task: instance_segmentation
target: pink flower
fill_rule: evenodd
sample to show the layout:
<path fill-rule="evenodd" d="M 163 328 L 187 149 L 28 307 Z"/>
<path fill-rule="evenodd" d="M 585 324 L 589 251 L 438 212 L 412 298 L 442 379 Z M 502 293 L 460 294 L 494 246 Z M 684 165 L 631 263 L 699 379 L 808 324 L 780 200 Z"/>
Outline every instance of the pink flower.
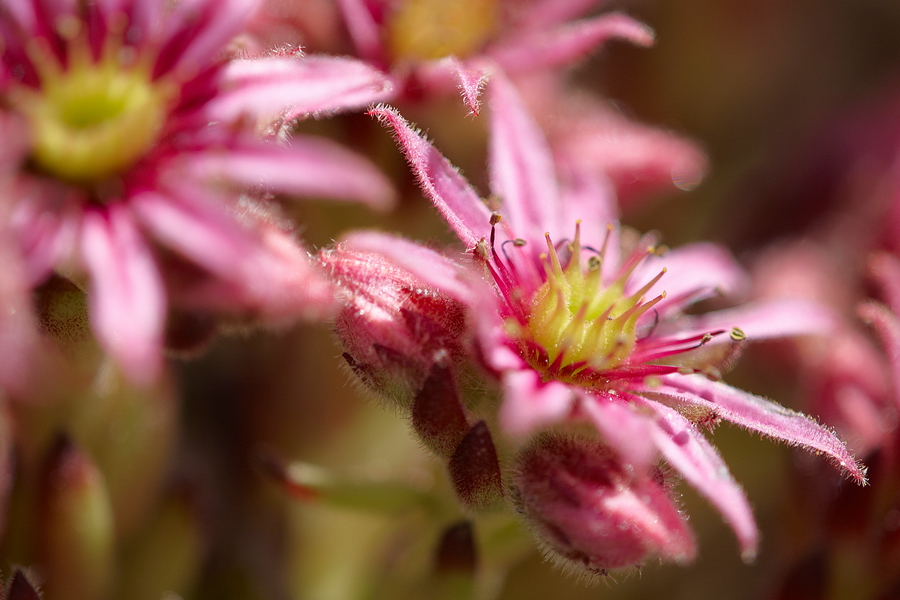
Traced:
<path fill-rule="evenodd" d="M 865 481 L 864 472 L 836 436 L 804 415 L 720 382 L 746 340 L 827 331 L 830 314 L 810 302 L 790 301 L 753 305 L 696 316 L 685 315 L 685 308 L 699 300 L 742 289 L 745 275 L 724 249 L 704 242 L 665 252 L 654 235 L 639 237 L 617 227 L 611 199 L 590 175 L 572 180 L 578 185 L 559 186 L 545 141 L 509 83 L 497 76 L 489 89 L 492 108 L 490 161 L 491 197 L 485 202 L 445 158 L 394 111 L 382 106 L 370 112 L 392 128 L 424 191 L 466 247 L 483 279 L 462 286 L 463 273 L 451 275 L 405 253 L 388 237 L 371 235 L 347 242 L 355 249 L 382 252 L 399 265 L 468 305 L 478 330 L 479 352 L 485 364 L 502 381 L 504 396 L 499 422 L 508 432 L 520 435 L 556 422 L 585 420 L 593 424 L 609 446 L 637 472 L 648 473 L 660 455 L 719 509 L 736 533 L 745 558 L 754 556 L 758 534 L 747 500 L 715 449 L 697 425 L 714 425 L 722 419 L 828 456 L 860 484 Z"/>
<path fill-rule="evenodd" d="M 450 83 L 460 86 L 465 101 L 473 113 L 478 113 L 480 89 L 492 71 L 498 68 L 509 75 L 540 70 L 551 70 L 574 63 L 610 38 L 622 38 L 641 45 L 651 45 L 653 33 L 645 26 L 619 13 L 578 19 L 598 3 L 594 0 L 459 0 L 452 2 L 441 0 L 339 0 L 339 5 L 358 56 L 370 63 L 392 73 L 398 81 L 397 93 L 424 89 L 438 90 Z"/>
<path fill-rule="evenodd" d="M 353 60 L 283 54 L 248 60 L 229 58 L 224 50 L 255 6 L 255 2 L 235 0 L 136 1 L 60 2 L 49 0 L 12 0 L 0 6 L 0 31 L 4 42 L 0 61 L 3 143 L 20 151 L 7 159 L 15 165 L 12 224 L 23 255 L 27 280 L 34 286 L 56 268 L 79 281 L 86 275 L 93 329 L 101 342 L 133 380 L 146 383 L 159 373 L 164 324 L 170 300 L 180 295 L 210 299 L 239 313 L 278 319 L 327 310 L 331 295 L 288 230 L 278 225 L 273 212 L 242 192 L 309 195 L 362 200 L 383 207 L 392 197 L 388 184 L 365 160 L 329 142 L 297 137 L 277 141 L 278 126 L 303 115 L 361 107 L 388 94 L 390 85 L 381 74 Z M 186 268 L 219 290 L 214 294 L 198 292 Z"/>

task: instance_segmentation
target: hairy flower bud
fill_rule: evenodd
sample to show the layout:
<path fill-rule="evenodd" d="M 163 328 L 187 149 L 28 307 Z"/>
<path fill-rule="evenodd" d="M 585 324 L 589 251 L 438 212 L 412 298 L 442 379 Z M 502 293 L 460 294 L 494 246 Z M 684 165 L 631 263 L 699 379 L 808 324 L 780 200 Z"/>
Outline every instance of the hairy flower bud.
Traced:
<path fill-rule="evenodd" d="M 352 250 L 342 245 L 319 253 L 320 261 L 337 284 L 342 307 L 335 321 L 335 330 L 345 349 L 344 358 L 367 387 L 405 407 L 409 407 L 426 382 L 434 365 L 449 366 L 462 355 L 460 337 L 465 329 L 464 307 L 448 296 L 426 285 L 410 273 L 396 266 L 380 254 Z"/>
<path fill-rule="evenodd" d="M 603 576 L 611 569 L 634 566 L 655 555 L 667 560 L 684 561 L 692 559 L 695 553 L 693 537 L 673 499 L 662 474 L 657 468 L 643 474 L 620 460 L 612 449 L 595 440 L 543 434 L 520 454 L 514 479 L 515 497 L 519 510 L 542 543 L 546 553 L 567 568 Z"/>

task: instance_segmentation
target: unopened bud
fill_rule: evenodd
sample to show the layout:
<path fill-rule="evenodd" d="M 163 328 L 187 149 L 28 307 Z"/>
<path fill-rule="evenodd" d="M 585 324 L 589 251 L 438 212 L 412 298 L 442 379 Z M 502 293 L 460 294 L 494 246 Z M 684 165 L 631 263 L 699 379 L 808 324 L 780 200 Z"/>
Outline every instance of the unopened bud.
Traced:
<path fill-rule="evenodd" d="M 28 579 L 21 569 L 17 569 L 11 579 L 5 596 L 6 600 L 40 600 L 40 596 L 35 587 Z"/>
<path fill-rule="evenodd" d="M 673 499 L 661 473 L 638 474 L 620 461 L 612 449 L 595 440 L 547 435 L 538 438 L 519 455 L 514 483 L 517 507 L 541 542 L 546 553 L 565 568 L 604 576 L 608 570 L 638 565 L 653 555 L 676 562 L 690 560 L 696 555 L 693 537 Z"/>
<path fill-rule="evenodd" d="M 452 371 L 445 367 L 437 364 L 432 367 L 430 375 L 416 395 L 412 410 L 412 426 L 429 449 L 441 456 L 447 458 L 451 457 L 470 427 L 458 396 Z"/>
<path fill-rule="evenodd" d="M 44 580 L 43 589 L 44 600 L 97 600 L 107 597 L 111 587 L 115 554 L 112 512 L 103 477 L 88 456 L 79 449 L 67 438 L 60 438 L 49 456 L 41 482 L 36 543 L 38 564 Z"/>
<path fill-rule="evenodd" d="M 462 352 L 459 338 L 465 329 L 465 313 L 462 305 L 445 294 L 426 285 L 409 272 L 398 267 L 380 254 L 350 250 L 342 244 L 320 253 L 319 260 L 337 285 L 342 306 L 335 321 L 335 330 L 345 349 L 344 358 L 366 386 L 404 407 L 410 406 L 436 364 L 448 366 L 458 359 Z"/>
<path fill-rule="evenodd" d="M 491 508 L 503 499 L 503 487 L 498 457 L 489 429 L 484 421 L 478 421 L 461 441 L 449 462 L 449 471 L 457 494 L 462 503 L 472 509 L 478 510 Z"/>
<path fill-rule="evenodd" d="M 429 597 L 441 600 L 466 600 L 475 598 L 475 577 L 477 566 L 477 555 L 472 524 L 468 521 L 462 521 L 451 526 L 444 531 L 437 548 L 434 572 L 429 584 Z"/>

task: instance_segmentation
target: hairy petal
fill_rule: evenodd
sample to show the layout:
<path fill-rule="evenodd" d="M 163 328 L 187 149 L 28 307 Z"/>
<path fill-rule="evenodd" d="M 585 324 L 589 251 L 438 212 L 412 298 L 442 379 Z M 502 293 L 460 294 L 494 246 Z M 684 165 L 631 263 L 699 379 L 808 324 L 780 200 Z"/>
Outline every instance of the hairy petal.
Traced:
<path fill-rule="evenodd" d="M 470 115 L 478 116 L 480 108 L 480 96 L 490 76 L 490 69 L 486 66 L 480 65 L 475 61 L 462 62 L 451 56 L 441 60 L 441 64 L 450 68 L 456 77 L 464 102 L 468 106 Z"/>
<path fill-rule="evenodd" d="M 852 456 L 835 434 L 801 413 L 788 409 L 770 401 L 719 382 L 714 382 L 697 375 L 672 375 L 662 377 L 663 385 L 653 391 L 664 394 L 672 394 L 679 401 L 706 409 L 731 422 L 764 435 L 823 454 L 845 470 L 848 475 L 859 484 L 865 484 L 865 470 Z"/>
<path fill-rule="evenodd" d="M 542 240 L 544 232 L 548 232 L 555 238 L 572 232 L 563 233 L 558 225 L 559 211 L 559 193 L 552 157 L 546 139 L 536 123 L 526 109 L 517 91 L 506 78 L 498 74 L 493 77 L 489 90 L 491 106 L 490 145 L 490 162 L 491 190 L 502 202 L 501 214 L 505 218 L 515 235 L 531 241 Z"/>
<path fill-rule="evenodd" d="M 397 266 L 408 271 L 428 285 L 443 291 L 455 299 L 465 304 L 469 304 L 474 300 L 472 282 L 465 276 L 460 266 L 444 256 L 415 242 L 391 235 L 374 232 L 361 231 L 348 234 L 343 241 L 347 248 L 358 251 L 379 253 L 384 256 Z"/>
<path fill-rule="evenodd" d="M 713 445 L 686 419 L 673 409 L 653 401 L 633 396 L 632 401 L 652 411 L 656 417 L 651 433 L 653 441 L 668 463 L 681 473 L 683 477 L 718 509 L 734 531 L 740 544 L 743 559 L 748 563 L 754 559 L 758 544 L 758 533 L 751 509 L 743 491 L 731 475 L 725 463 Z"/>
<path fill-rule="evenodd" d="M 92 325 L 99 339 L 131 379 L 140 384 L 149 384 L 158 376 L 162 365 L 162 333 L 166 310 L 165 292 L 160 275 L 150 250 L 128 210 L 120 205 L 112 205 L 104 213 L 93 209 L 84 215 L 81 233 L 81 254 L 91 278 L 88 300 Z"/>
<path fill-rule="evenodd" d="M 361 108 L 385 99 L 392 93 L 392 83 L 386 75 L 358 60 L 323 56 L 311 56 L 302 58 L 274 57 L 232 61 L 223 70 L 220 83 L 222 90 L 205 108 L 210 119 L 230 122 L 244 114 L 267 116 L 281 116 L 288 120 L 305 116 Z"/>
<path fill-rule="evenodd" d="M 391 107 L 380 106 L 368 111 L 370 115 L 377 117 L 381 123 L 393 130 L 395 137 L 427 197 L 431 200 L 452 229 L 467 247 L 471 248 L 489 232 L 490 211 L 469 183 L 442 154 Z"/>

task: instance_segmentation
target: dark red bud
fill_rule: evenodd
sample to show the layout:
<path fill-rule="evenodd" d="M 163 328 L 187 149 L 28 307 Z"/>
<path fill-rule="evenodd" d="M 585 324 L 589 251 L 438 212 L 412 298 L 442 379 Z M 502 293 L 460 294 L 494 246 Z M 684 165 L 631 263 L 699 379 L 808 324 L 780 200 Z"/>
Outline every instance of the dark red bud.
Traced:
<path fill-rule="evenodd" d="M 489 429 L 484 421 L 478 421 L 463 438 L 451 458 L 449 464 L 450 475 L 459 498 L 463 504 L 472 509 L 487 509 L 500 502 L 503 496 L 502 480 L 498 458 Z"/>
<path fill-rule="evenodd" d="M 415 398 L 412 410 L 412 425 L 425 444 L 433 451 L 445 458 L 450 458 L 469 430 L 469 425 L 457 393 L 453 373 L 449 368 L 436 364 L 432 368 L 428 377 Z"/>

